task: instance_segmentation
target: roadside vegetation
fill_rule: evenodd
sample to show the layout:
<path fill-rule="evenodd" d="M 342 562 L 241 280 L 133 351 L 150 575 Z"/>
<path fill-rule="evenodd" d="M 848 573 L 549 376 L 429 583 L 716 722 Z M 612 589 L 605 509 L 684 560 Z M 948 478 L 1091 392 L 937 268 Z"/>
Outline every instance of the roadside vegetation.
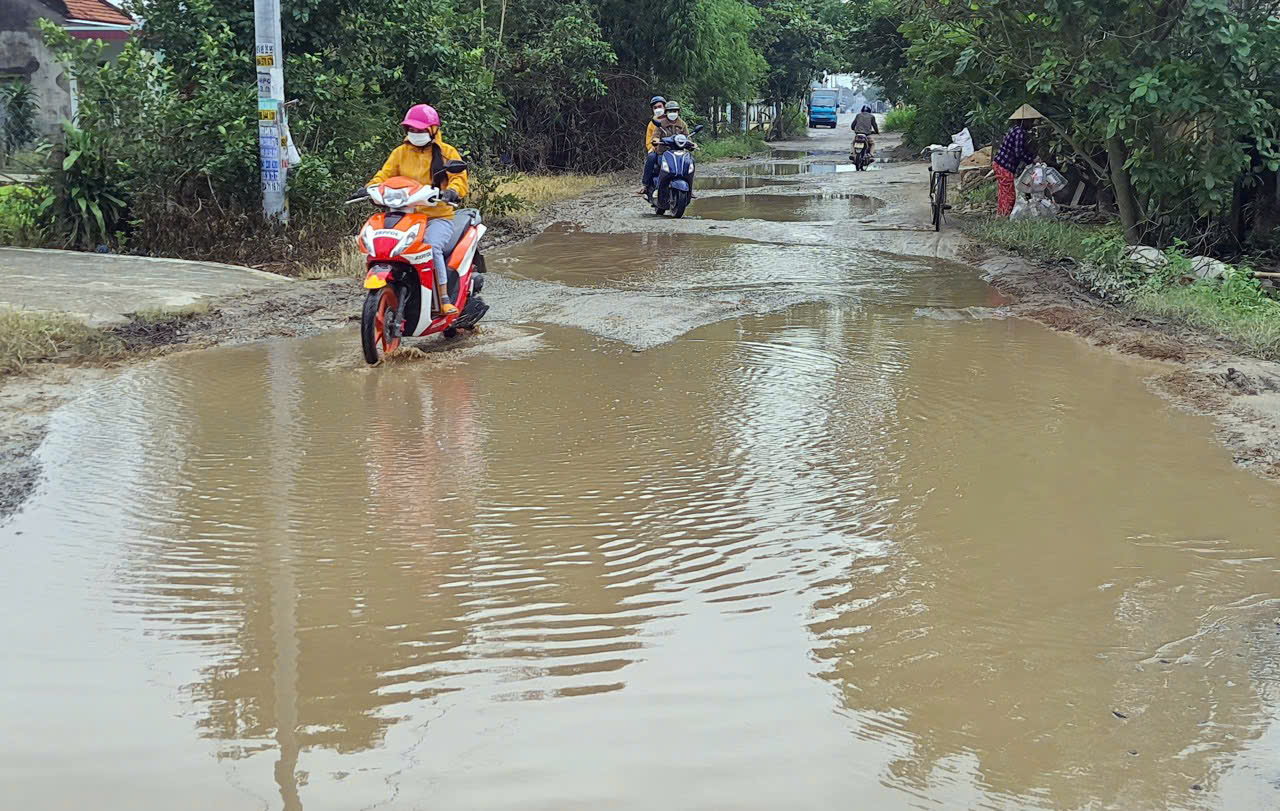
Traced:
<path fill-rule="evenodd" d="M 735 126 L 749 100 L 761 100 L 776 112 L 769 137 L 783 137 L 804 127 L 802 104 L 812 79 L 847 63 L 847 19 L 840 0 L 643 0 L 639 3 L 614 0 L 464 0 L 443 4 L 422 0 L 390 0 L 372 19 L 364 8 L 335 0 L 305 0 L 283 19 L 289 130 L 304 159 L 289 174 L 289 225 L 265 222 L 260 212 L 257 104 L 253 60 L 253 18 L 238 0 L 135 0 L 129 6 L 140 26 L 119 57 L 107 60 L 100 41 L 76 39 L 45 20 L 43 36 L 78 84 L 78 117 L 40 157 L 43 177 L 32 224 L 29 198 L 0 227 L 3 242 L 224 261 L 296 273 L 331 271 L 339 237 L 354 232 L 360 213 L 341 203 L 368 179 L 402 138 L 398 123 L 406 107 L 426 100 L 441 110 L 445 138 L 460 149 L 476 171 L 474 203 L 493 221 L 527 222 L 549 197 L 585 187 L 579 177 L 638 169 L 650 95 L 680 99 L 691 120 Z M 755 139 L 708 144 L 707 157 L 762 149 Z M 4 149 L 30 149 L 30 133 L 15 133 Z M 669 20 L 686 20 L 679 38 L 670 39 Z M 565 183 L 532 179 L 567 174 Z M 5 200 L 0 218 L 16 209 Z"/>
<path fill-rule="evenodd" d="M 909 132 L 913 127 L 917 112 L 915 106 L 905 106 L 891 109 L 885 116 L 885 132 Z"/>
<path fill-rule="evenodd" d="M 887 97 L 910 106 L 893 121 L 909 147 L 948 142 L 952 134 L 968 127 L 977 147 L 997 144 L 1009 127 L 1008 115 L 1025 102 L 1044 114 L 1033 135 L 1037 156 L 1062 170 L 1073 190 L 1080 182 L 1100 204 L 1096 217 L 1112 224 L 1101 226 L 1060 220 L 1011 221 L 994 217 L 995 187 L 990 181 L 959 193 L 956 201 L 966 209 L 993 212 L 964 225 L 975 239 L 1044 262 L 1062 262 L 1083 286 L 1135 312 L 1223 335 L 1256 356 L 1280 360 L 1280 310 L 1269 283 L 1251 269 L 1280 264 L 1280 3 L 1271 0 L 1188 0 L 1179 3 L 1079 0 L 1052 3 L 850 0 L 847 6 L 861 48 L 851 53 L 852 68 L 880 83 Z"/>
<path fill-rule="evenodd" d="M 769 152 L 770 148 L 762 134 L 757 132 L 727 135 L 716 138 L 699 138 L 697 157 L 701 162 L 728 158 L 742 158 Z"/>
<path fill-rule="evenodd" d="M 1053 220 L 1012 220 L 990 216 L 968 222 L 963 228 L 975 239 L 1040 262 L 1062 263 L 1077 281 L 1101 297 L 1143 315 L 1164 320 L 1226 338 L 1248 354 L 1267 360 L 1280 360 L 1280 305 L 1249 264 L 1222 265 L 1188 256 L 1184 242 L 1162 249 L 1134 250 L 1126 241 L 1120 224 L 1100 226 Z"/>
<path fill-rule="evenodd" d="M 0 377 L 19 373 L 36 364 L 51 362 L 74 363 L 102 363 L 118 359 L 125 354 L 125 342 L 108 332 L 88 326 L 70 317 L 62 315 L 8 310 L 0 310 Z"/>
<path fill-rule="evenodd" d="M 45 243 L 45 229 L 42 223 L 40 205 L 46 193 L 43 189 L 17 185 L 0 186 L 0 244 L 21 247 L 37 247 Z"/>
<path fill-rule="evenodd" d="M 948 142 L 950 135 L 968 126 L 977 146 L 994 143 L 1008 128 L 1007 116 L 1022 103 L 1030 103 L 1049 119 L 1034 133 L 1038 153 L 1068 174 L 1105 188 L 1130 243 L 1167 247 L 1179 240 L 1225 259 L 1275 248 L 1275 227 L 1280 221 L 1275 190 L 1280 163 L 1280 7 L 1274 0 L 1188 0 L 1176 3 L 1114 2 L 1070 0 L 1052 3 L 850 0 L 846 7 L 861 48 L 851 52 L 852 68 L 878 81 L 889 98 L 914 105 L 917 111 L 903 133 L 909 146 Z"/>

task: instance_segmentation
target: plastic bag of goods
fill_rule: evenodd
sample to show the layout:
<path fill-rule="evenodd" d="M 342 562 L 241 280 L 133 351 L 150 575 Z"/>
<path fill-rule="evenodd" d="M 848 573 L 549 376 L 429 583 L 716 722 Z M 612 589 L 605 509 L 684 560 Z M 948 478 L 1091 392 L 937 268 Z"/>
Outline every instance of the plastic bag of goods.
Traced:
<path fill-rule="evenodd" d="M 1016 179 L 1014 184 L 1016 192 L 1020 195 L 1032 194 L 1035 190 L 1033 185 L 1034 173 L 1034 166 L 1028 166 Z"/>
<path fill-rule="evenodd" d="M 1056 194 L 1068 185 L 1068 181 L 1059 171 L 1054 168 L 1046 166 L 1045 168 L 1043 181 L 1045 185 L 1044 190 L 1050 195 Z"/>
<path fill-rule="evenodd" d="M 962 160 L 974 154 L 974 149 L 972 137 L 967 126 L 958 133 L 951 136 L 952 143 L 961 146 L 962 150 Z"/>

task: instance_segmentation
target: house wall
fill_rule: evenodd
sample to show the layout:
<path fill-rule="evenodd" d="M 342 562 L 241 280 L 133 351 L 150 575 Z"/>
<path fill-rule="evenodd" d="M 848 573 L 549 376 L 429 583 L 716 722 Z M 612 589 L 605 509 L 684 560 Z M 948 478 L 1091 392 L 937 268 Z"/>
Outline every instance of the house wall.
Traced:
<path fill-rule="evenodd" d="M 38 0 L 0 0 L 0 81 L 19 78 L 31 84 L 39 99 L 40 109 L 35 123 L 40 135 L 49 136 L 58 133 L 61 119 L 71 117 L 72 110 L 69 78 L 42 42 L 36 23 L 37 19 L 43 17 L 62 23 L 65 18 Z"/>

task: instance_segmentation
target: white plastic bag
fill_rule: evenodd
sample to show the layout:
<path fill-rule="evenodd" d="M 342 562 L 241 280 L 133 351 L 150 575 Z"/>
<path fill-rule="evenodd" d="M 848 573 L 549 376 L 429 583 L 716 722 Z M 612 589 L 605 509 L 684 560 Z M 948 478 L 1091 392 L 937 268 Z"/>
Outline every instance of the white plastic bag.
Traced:
<path fill-rule="evenodd" d="M 952 143 L 959 144 L 962 148 L 962 159 L 967 158 L 975 153 L 972 137 L 967 126 L 958 133 L 951 136 Z"/>
<path fill-rule="evenodd" d="M 1014 207 L 1010 215 L 1010 220 L 1031 219 L 1051 219 L 1055 217 L 1058 211 L 1056 202 L 1040 193 L 1035 194 L 1019 194 Z"/>

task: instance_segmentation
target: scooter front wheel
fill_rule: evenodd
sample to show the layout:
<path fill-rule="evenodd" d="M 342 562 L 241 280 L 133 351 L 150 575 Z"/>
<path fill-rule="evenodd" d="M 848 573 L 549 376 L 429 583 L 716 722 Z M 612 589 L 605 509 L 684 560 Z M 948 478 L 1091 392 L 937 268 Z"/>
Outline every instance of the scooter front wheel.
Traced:
<path fill-rule="evenodd" d="M 363 305 L 361 324 L 361 340 L 364 357 L 368 364 L 377 364 L 384 355 L 395 351 L 400 346 L 400 337 L 396 336 L 393 340 L 388 341 L 387 337 L 390 320 L 394 318 L 399 303 L 397 293 L 389 285 L 368 292 Z"/>
<path fill-rule="evenodd" d="M 678 190 L 673 192 L 672 201 L 672 213 L 674 218 L 682 218 L 688 205 L 690 200 L 688 192 Z"/>

